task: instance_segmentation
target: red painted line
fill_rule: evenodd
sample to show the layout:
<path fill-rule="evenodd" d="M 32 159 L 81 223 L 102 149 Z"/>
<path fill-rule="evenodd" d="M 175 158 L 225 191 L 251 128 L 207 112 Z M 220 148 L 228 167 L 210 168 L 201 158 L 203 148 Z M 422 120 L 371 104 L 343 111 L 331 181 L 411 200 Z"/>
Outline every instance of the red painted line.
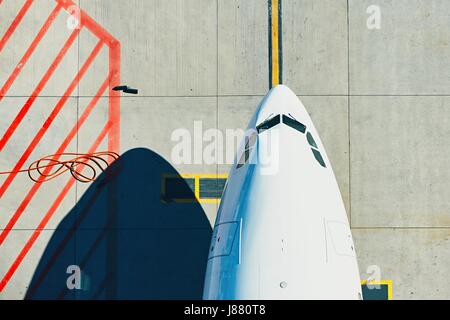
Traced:
<path fill-rule="evenodd" d="M 99 52 L 104 42 L 100 41 L 98 43 L 72 82 L 69 86 L 64 95 L 58 102 L 50 115 L 46 120 L 43 125 L 25 151 L 13 169 L 14 173 L 9 174 L 4 182 L 0 188 L 0 198 L 1 198 L 17 174 L 16 170 L 17 171 L 21 169 L 25 162 L 28 158 L 56 117 L 61 110 L 65 103 L 68 99 L 68 97 L 75 88 Z M 0 142 L 0 151 L 5 146 L 4 138 Z"/>
<path fill-rule="evenodd" d="M 108 150 L 113 151 L 119 153 L 120 147 L 120 93 L 111 89 L 120 84 L 120 58 L 121 50 L 120 43 L 116 42 L 109 50 L 109 73 L 111 76 L 110 84 L 109 113 L 109 119 L 115 124 L 111 131 L 108 138 Z"/>
<path fill-rule="evenodd" d="M 119 124 L 120 118 L 120 94 L 115 94 L 115 91 L 110 91 L 111 96 L 109 102 L 110 121 L 114 124 L 111 128 L 108 135 L 108 150 L 115 150 L 119 151 L 119 140 L 120 128 Z M 86 110 L 86 111 L 91 107 L 96 104 L 108 84 L 110 89 L 120 83 L 120 45 L 118 42 L 118 45 L 110 49 L 110 77 L 106 79 L 100 90 L 95 96 L 95 102 L 93 99 L 90 106 Z M 86 216 L 85 214 L 80 216 L 71 228 L 70 231 L 60 244 L 47 265 L 39 277 L 33 288 L 29 288 L 31 297 L 45 278 L 54 262 L 56 261 L 74 234 L 76 228 Z M 81 119 L 87 118 L 88 114 L 82 115 Z M 64 289 L 61 294 L 63 298 L 65 294 L 65 290 Z"/>
<path fill-rule="evenodd" d="M 109 46 L 110 46 L 118 41 L 107 31 L 88 15 L 84 11 L 80 9 L 80 23 L 85 26 L 95 35 L 102 40 Z M 76 6 L 74 2 L 70 0 L 55 0 L 58 4 L 62 6 L 65 10 L 69 10 L 72 6 Z"/>
<path fill-rule="evenodd" d="M 39 43 L 48 30 L 51 25 L 55 19 L 62 7 L 58 4 L 53 10 L 48 17 L 44 24 L 39 31 L 37 35 L 32 42 L 24 55 L 11 74 L 3 86 L 0 90 L 0 101 L 1 101 L 21 71 Z"/>
<path fill-rule="evenodd" d="M 72 176 L 55 201 L 37 227 L 13 263 L 8 270 L 3 278 L 0 282 L 0 292 L 2 292 L 4 288 L 12 277 L 31 248 L 48 222 L 56 211 L 62 201 L 70 189 L 76 181 Z M 102 131 L 95 141 L 91 147 L 88 152 L 91 153 L 95 152 L 95 151 L 103 140 L 110 129 L 113 123 L 109 122 L 104 126 Z"/>
<path fill-rule="evenodd" d="M 38 182 L 34 184 L 19 206 L 14 214 L 0 234 L 0 245 L 2 245 L 5 240 L 16 223 L 21 216 L 28 205 L 36 193 L 42 185 L 41 183 L 44 177 L 49 174 L 52 169 L 51 167 L 47 167 L 43 172 L 43 175 L 38 178 Z M 103 83 L 97 93 L 86 108 L 80 117 L 77 123 L 76 123 L 55 153 L 57 155 L 63 153 L 69 144 L 73 139 L 78 132 L 79 128 L 83 125 L 90 114 L 96 105 L 100 97 L 106 89 L 109 81 L 109 76 Z M 56 161 L 61 157 L 58 156 L 51 158 Z"/>
<path fill-rule="evenodd" d="M 120 83 L 120 43 L 110 34 L 84 12 L 80 11 L 81 17 L 80 26 L 84 26 L 106 44 L 110 49 L 110 59 L 109 76 L 102 85 L 100 90 L 86 109 L 91 111 L 85 111 L 76 124 L 77 128 L 72 130 L 59 149 L 63 151 L 73 138 L 78 131 L 79 126 L 85 121 L 108 85 L 111 87 Z M 39 225 L 20 252 L 0 283 L 0 292 L 1 292 L 22 262 L 28 252 L 38 238 L 41 232 L 53 215 L 73 185 L 75 180 L 71 179 L 63 189 Z M 114 91 L 109 100 L 109 121 L 94 144 L 92 153 L 106 136 L 109 132 L 108 146 L 112 146 L 113 149 L 119 151 L 119 140 L 120 102 L 120 94 Z M 23 60 L 23 64 L 19 63 L 13 73 L 0 91 L 0 100 L 1 100 L 20 72 L 26 62 L 33 52 L 43 36 L 44 36 L 60 9 L 63 8 L 69 11 L 70 7 L 76 5 L 70 0 L 55 0 L 58 4 L 52 13 L 56 11 L 55 16 L 49 21 L 51 14 L 28 49 L 21 61 Z M 69 94 L 64 94 L 64 98 L 59 101 L 46 121 L 41 129 L 34 138 L 19 161 L 25 161 L 47 130 L 73 90 L 83 76 L 89 66 L 85 70 L 81 69 L 75 79 L 76 83 L 73 88 L 69 87 L 66 91 Z M 37 182 L 30 190 L 25 198 L 14 215 L 17 220 L 25 209 L 39 188 L 40 184 L 36 187 Z M 5 182 L 0 188 L 0 198 L 8 188 L 15 176 L 8 176 L 8 183 Z M 0 239 L 0 246 L 6 237 L 7 233 Z M 15 223 L 10 221 L 9 230 L 13 227 Z M 16 16 L 17 24 L 12 28 L 16 28 L 20 21 Z M 93 60 L 98 53 L 97 51 L 92 59 Z M 23 163 L 18 166 L 19 162 L 16 166 L 21 167 Z M 6 37 L 4 42 L 8 42 Z"/>
<path fill-rule="evenodd" d="M 24 4 L 15 18 L 3 36 L 0 41 L 0 52 L 1 52 L 7 42 L 17 27 L 20 23 L 26 13 L 33 2 L 33 0 L 27 0 Z M 1 5 L 3 0 L 0 0 L 0 5 Z"/>
<path fill-rule="evenodd" d="M 48 69 L 38 84 L 31 95 L 21 109 L 13 121 L 8 128 L 0 141 L 0 151 L 1 151 L 30 109 L 36 99 L 52 75 L 74 41 L 78 35 L 81 29 L 75 29 L 70 36 L 60 51 L 57 56 Z"/>

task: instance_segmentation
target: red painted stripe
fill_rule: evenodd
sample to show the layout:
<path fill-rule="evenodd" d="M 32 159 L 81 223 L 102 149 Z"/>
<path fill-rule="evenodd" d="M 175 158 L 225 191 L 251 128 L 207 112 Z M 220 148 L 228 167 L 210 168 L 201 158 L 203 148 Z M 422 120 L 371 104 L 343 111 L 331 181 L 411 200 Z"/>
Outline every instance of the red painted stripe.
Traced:
<path fill-rule="evenodd" d="M 102 85 L 104 88 L 102 92 L 97 94 L 95 98 L 86 109 L 93 109 L 100 96 L 106 88 L 108 83 L 111 87 L 114 83 L 120 84 L 120 43 L 83 11 L 81 9 L 81 26 L 85 26 L 106 44 L 111 48 L 116 47 L 117 52 L 109 55 L 114 58 L 110 63 L 110 77 Z M 0 282 L 0 293 L 13 275 L 39 236 L 41 231 L 49 221 L 60 204 L 74 183 L 74 179 L 71 179 L 60 194 L 51 207 L 42 221 L 27 242 L 3 278 Z M 115 93 L 111 96 L 118 97 L 111 100 L 116 100 L 117 102 L 110 101 L 110 119 L 97 140 L 99 140 L 96 147 L 92 151 L 93 153 L 100 143 L 116 124 L 111 120 L 116 117 L 117 125 L 116 132 L 120 118 L 120 108 L 119 93 Z M 70 6 L 75 5 L 71 0 L 55 0 L 60 6 L 67 10 Z M 119 137 L 117 133 L 117 137 L 108 139 L 108 145 L 115 146 L 118 151 L 119 145 Z M 22 212 L 35 193 L 32 188 L 27 196 L 31 196 L 29 200 L 25 199 L 22 203 L 28 202 L 22 209 Z M 61 109 L 65 102 L 59 101 L 52 113 L 52 115 L 59 105 Z M 0 197 L 5 192 L 1 190 L 6 185 L 3 184 L 0 190 Z M 46 124 L 50 125 L 53 120 L 44 122 L 44 128 Z M 32 143 L 36 141 L 37 136 L 33 139 Z M 116 71 L 118 76 L 113 76 Z M 79 122 L 84 122 L 80 117 Z M 3 93 L 0 97 L 0 101 L 3 97 Z M 66 138 L 67 141 L 73 138 Z M 114 116 L 114 114 L 119 114 L 119 116 Z M 86 114 L 85 119 L 89 116 Z M 4 189 L 6 190 L 10 184 Z M 83 76 L 81 74 L 79 78 Z M 50 116 L 47 120 L 51 118 Z M 37 142 L 41 139 L 39 138 Z"/>
<path fill-rule="evenodd" d="M 70 95 L 86 72 L 89 67 L 99 52 L 103 44 L 100 40 L 94 49 L 64 94 L 58 102 L 50 115 L 46 120 L 41 128 L 36 135 L 19 160 L 16 164 L 13 170 L 15 173 L 8 174 L 8 176 L 0 188 L 0 199 L 18 173 L 16 171 L 20 170 L 34 149 L 40 141 L 68 99 L 69 95 Z M 0 151 L 5 146 L 5 136 L 0 142 Z"/>
<path fill-rule="evenodd" d="M 57 56 L 44 75 L 36 87 L 31 95 L 21 109 L 15 118 L 8 128 L 0 141 L 0 151 L 1 151 L 28 112 L 31 107 L 36 99 L 52 75 L 74 41 L 78 35 L 81 29 L 75 29 L 70 36 L 60 51 Z"/>
<path fill-rule="evenodd" d="M 13 263 L 8 270 L 3 278 L 0 282 L 0 292 L 2 292 L 4 288 L 12 277 L 31 248 L 48 222 L 56 211 L 62 201 L 76 180 L 72 178 L 70 179 L 61 192 L 55 201 L 37 227 Z M 110 129 L 113 123 L 108 122 L 89 150 L 89 153 L 95 152 L 95 151 L 103 140 Z"/>
<path fill-rule="evenodd" d="M 0 234 L 0 246 L 4 242 L 10 232 L 36 193 L 42 185 L 40 182 L 42 182 L 44 176 L 46 176 L 52 169 L 51 167 L 47 167 L 43 172 L 43 175 L 38 178 L 38 182 L 34 184 L 24 199 L 19 206 L 14 214 Z M 97 93 L 86 108 L 82 114 L 78 121 L 71 130 L 60 146 L 55 153 L 57 155 L 63 153 L 69 144 L 78 132 L 79 128 L 83 125 L 90 114 L 96 105 L 100 97 L 106 89 L 109 81 L 109 76 L 103 83 Z M 51 158 L 56 161 L 61 157 L 58 156 Z"/>
<path fill-rule="evenodd" d="M 15 18 L 3 36 L 0 41 L 0 53 L 4 47 L 6 43 L 14 32 L 17 27 L 20 23 L 26 13 L 33 2 L 33 0 L 27 0 L 24 4 Z M 3 0 L 0 0 L 0 6 L 1 4 Z"/>
<path fill-rule="evenodd" d="M 119 124 L 120 118 L 120 93 L 116 93 L 115 91 L 110 91 L 109 108 L 110 120 L 113 124 L 108 135 L 108 149 L 119 151 L 119 140 L 120 128 Z M 103 85 L 105 87 L 96 93 L 96 101 L 100 97 L 108 84 L 109 84 L 110 89 L 120 83 L 120 43 L 117 43 L 117 45 L 110 49 L 109 53 L 110 57 L 110 64 L 109 68 L 110 72 L 110 76 Z M 30 288 L 30 295 L 33 295 L 36 290 L 45 278 L 53 264 L 58 258 L 75 232 L 75 229 L 81 222 L 85 218 L 86 214 L 79 217 L 70 230 L 68 234 L 60 244 L 42 273 L 40 274 L 38 279 L 33 288 Z M 64 297 L 66 290 L 62 290 L 61 295 Z M 95 101 L 94 104 L 98 102 Z"/>
<path fill-rule="evenodd" d="M 80 9 L 80 23 L 84 26 L 100 39 L 102 40 L 109 46 L 118 41 L 114 37 L 94 20 L 90 16 Z M 76 6 L 74 2 L 70 0 L 56 0 L 57 3 L 62 6 L 65 10 L 69 10 L 71 6 Z"/>
<path fill-rule="evenodd" d="M 53 10 L 48 17 L 44 24 L 41 28 L 24 55 L 11 74 L 3 86 L 0 90 L 0 101 L 1 101 L 21 71 L 39 43 L 48 30 L 51 25 L 57 16 L 60 10 L 61 10 L 61 6 L 58 4 Z"/>
<path fill-rule="evenodd" d="M 109 73 L 111 76 L 110 87 L 109 110 L 109 119 L 115 124 L 111 131 L 108 137 L 108 150 L 113 151 L 119 153 L 120 149 L 120 92 L 114 91 L 113 92 L 112 88 L 120 84 L 120 58 L 121 50 L 120 43 L 116 42 L 109 50 Z"/>

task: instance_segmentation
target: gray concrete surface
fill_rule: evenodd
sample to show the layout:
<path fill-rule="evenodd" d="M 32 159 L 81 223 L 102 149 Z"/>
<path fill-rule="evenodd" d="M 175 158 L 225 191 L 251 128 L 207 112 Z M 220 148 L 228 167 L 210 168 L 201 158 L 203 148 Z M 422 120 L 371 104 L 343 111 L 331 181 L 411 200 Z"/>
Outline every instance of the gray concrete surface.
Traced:
<path fill-rule="evenodd" d="M 89 13 L 95 20 L 125 45 L 122 45 L 122 63 L 128 66 L 122 69 L 122 78 L 131 86 L 139 87 L 141 96 L 196 96 L 215 95 L 217 91 L 217 1 L 203 0 L 179 0 L 161 1 L 157 0 L 118 2 L 98 0 L 81 1 L 81 8 Z M 86 46 L 95 45 L 92 38 L 82 33 L 80 40 L 80 57 L 86 56 L 85 50 Z M 80 95 L 86 95 L 96 94 L 90 89 L 92 81 L 84 81 L 80 86 Z M 104 66 L 98 65 L 98 71 L 103 71 Z M 91 70 L 95 75 L 96 70 Z M 99 59 L 100 62 L 107 59 Z"/>
<path fill-rule="evenodd" d="M 307 0 L 284 0 L 283 5 L 283 38 L 284 82 L 299 95 L 338 95 L 347 94 L 348 83 L 347 62 L 348 49 L 347 42 L 347 0 L 325 0 L 321 1 Z"/>
<path fill-rule="evenodd" d="M 366 269 L 374 265 L 380 267 L 381 277 L 385 279 L 393 279 L 393 299 L 448 299 L 448 284 L 446 279 L 447 267 L 450 258 L 448 254 L 450 243 L 450 235 L 448 229 L 413 228 L 398 229 L 394 228 L 353 228 L 352 232 L 357 250 L 361 275 L 367 277 Z"/>
<path fill-rule="evenodd" d="M 449 179 L 448 63 L 450 26 L 447 21 L 450 4 L 443 0 L 381 0 L 376 3 L 381 8 L 381 30 L 370 30 L 366 28 L 367 7 L 375 3 L 362 0 L 335 0 L 283 0 L 283 38 L 284 82 L 298 94 L 314 121 L 332 163 L 351 222 L 362 276 L 366 278 L 367 267 L 375 265 L 380 268 L 382 279 L 393 279 L 394 299 L 450 299 L 450 281 L 446 275 L 450 234 Z M 268 89 L 268 29 L 266 0 L 80 0 L 78 5 L 122 43 L 121 71 L 122 83 L 139 88 L 139 96 L 123 95 L 121 99 L 121 153 L 136 147 L 150 148 L 171 163 L 171 132 L 182 127 L 193 133 L 194 121 L 201 120 L 204 129 L 217 128 L 221 130 L 245 128 L 254 109 Z M 95 38 L 84 28 L 11 140 L 0 153 L 0 170 L 8 170 L 17 160 L 96 43 Z M 70 33 L 66 26 L 67 14 L 62 11 L 0 104 L 0 131 L 2 136 Z M 54 152 L 107 75 L 108 53 L 104 47 L 56 120 L 26 163 Z M 43 185 L 0 248 L 0 278 L 4 275 L 22 247 L 68 178 L 64 176 Z M 89 186 L 78 182 L 67 196 L 1 294 L 0 299 L 23 298 L 35 268 L 58 224 L 73 207 Z M 55 4 L 54 0 L 37 0 L 0 54 L 0 87 L 4 83 Z M 108 116 L 108 98 L 106 93 L 67 150 L 85 152 L 100 131 Z M 27 175 L 19 175 L 0 200 L 0 231 L 4 228 L 31 185 Z M 22 1 L 4 1 L 0 6 L 0 38 L 19 10 Z M 230 165 L 173 164 L 180 173 L 226 173 Z M 208 218 L 213 224 L 217 204 L 202 204 Z M 99 149 L 107 148 L 105 141 Z"/>
<path fill-rule="evenodd" d="M 450 176 L 450 151 L 446 137 L 450 135 L 450 122 L 448 114 L 449 97 L 352 97 L 351 109 L 352 173 L 352 225 L 360 227 L 439 227 L 446 228 L 450 226 L 449 204 L 446 200 L 450 195 L 448 184 Z"/>
<path fill-rule="evenodd" d="M 369 0 L 349 0 L 350 32 L 350 71 L 351 93 L 356 94 L 404 95 L 429 94 L 449 94 L 449 79 L 446 70 L 449 60 L 449 41 L 450 31 L 448 21 L 449 2 L 443 0 L 424 1 L 418 0 L 405 0 L 395 1 L 383 0 L 376 3 L 381 8 L 381 28 L 377 30 L 369 30 L 365 27 L 368 14 L 364 14 L 368 5 L 376 4 Z"/>
<path fill-rule="evenodd" d="M 244 0 L 218 0 L 218 58 L 218 74 L 219 94 L 224 95 L 265 95 L 268 84 L 267 70 L 268 70 L 267 2 L 263 0 L 248 1 Z"/>

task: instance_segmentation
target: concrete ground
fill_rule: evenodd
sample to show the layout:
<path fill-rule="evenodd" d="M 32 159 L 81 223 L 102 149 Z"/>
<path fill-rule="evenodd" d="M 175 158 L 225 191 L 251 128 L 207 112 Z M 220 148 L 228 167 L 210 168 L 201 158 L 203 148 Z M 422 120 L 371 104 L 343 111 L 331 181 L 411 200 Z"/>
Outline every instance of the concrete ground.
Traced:
<path fill-rule="evenodd" d="M 366 279 L 373 270 L 379 270 L 378 278 L 393 280 L 393 299 L 450 299 L 450 283 L 447 272 L 450 261 L 450 149 L 448 145 L 450 130 L 450 79 L 447 68 L 450 61 L 450 25 L 448 21 L 450 2 L 443 0 L 380 0 L 376 2 L 380 12 L 380 29 L 368 28 L 370 0 L 282 0 L 283 82 L 297 93 L 313 119 L 330 158 L 350 219 L 362 278 Z M 175 129 L 185 128 L 194 135 L 195 121 L 201 121 L 204 130 L 214 128 L 222 130 L 245 128 L 250 116 L 269 88 L 267 0 L 80 0 L 73 1 L 121 44 L 121 83 L 140 89 L 138 96 L 122 94 L 120 101 L 120 153 L 140 146 L 150 149 L 172 164 L 179 173 L 215 174 L 228 172 L 229 164 L 176 164 L 172 159 L 173 142 L 171 136 Z M 14 262 L 69 177 L 62 177 L 43 184 L 9 231 L 8 224 L 33 184 L 24 173 L 16 177 L 0 197 L 0 245 L 0 276 L 4 285 L 0 293 L 0 299 L 20 299 L 24 297 L 34 272 L 52 235 L 89 186 L 80 182 L 70 189 L 27 253 L 11 274 Z M 6 171 L 13 167 L 61 97 L 72 79 L 90 55 L 99 40 L 84 27 L 75 39 L 53 75 L 39 93 L 32 107 L 9 140 L 0 149 L 0 171 Z M 2 96 L 0 102 L 0 130 L 4 141 L 7 130 L 72 32 L 67 26 L 68 13 L 62 10 L 36 47 L 14 82 Z M 69 96 L 64 107 L 28 157 L 23 167 L 42 156 L 53 153 L 88 105 L 107 75 L 110 58 L 107 48 L 103 47 L 85 75 Z M 0 44 L 0 86 L 4 86 L 56 4 L 55 0 L 35 0 L 7 42 Z M 86 152 L 108 119 L 110 91 L 105 90 L 92 114 L 67 147 L 67 151 Z M 0 1 L 0 38 L 5 34 L 26 1 Z M 209 222 L 214 223 L 218 203 L 201 203 Z M 105 150 L 108 145 L 103 141 L 98 149 Z M 1 185 L 7 180 L 3 174 L 0 178 Z"/>

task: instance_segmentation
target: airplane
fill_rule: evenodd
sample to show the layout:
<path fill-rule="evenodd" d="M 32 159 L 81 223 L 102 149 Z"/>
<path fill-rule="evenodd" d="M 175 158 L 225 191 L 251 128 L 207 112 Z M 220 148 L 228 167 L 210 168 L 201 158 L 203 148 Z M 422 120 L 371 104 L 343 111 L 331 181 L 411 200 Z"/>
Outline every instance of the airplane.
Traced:
<path fill-rule="evenodd" d="M 294 93 L 286 85 L 277 85 L 271 89 L 261 102 L 249 123 L 248 128 L 224 189 L 213 231 L 204 283 L 203 299 L 208 300 L 316 300 L 363 300 L 355 248 L 344 205 L 331 165 L 319 136 L 304 106 Z"/>

